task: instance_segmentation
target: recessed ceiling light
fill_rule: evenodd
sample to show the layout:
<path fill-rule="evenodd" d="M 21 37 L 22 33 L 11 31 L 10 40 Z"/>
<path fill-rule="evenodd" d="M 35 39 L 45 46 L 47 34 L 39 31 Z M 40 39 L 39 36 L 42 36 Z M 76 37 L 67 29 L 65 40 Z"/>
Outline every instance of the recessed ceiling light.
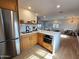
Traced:
<path fill-rule="evenodd" d="M 42 16 L 45 18 L 47 16 Z"/>
<path fill-rule="evenodd" d="M 28 9 L 32 9 L 31 6 L 28 6 Z"/>
<path fill-rule="evenodd" d="M 58 5 L 57 4 L 57 8 L 60 8 L 62 6 Z"/>

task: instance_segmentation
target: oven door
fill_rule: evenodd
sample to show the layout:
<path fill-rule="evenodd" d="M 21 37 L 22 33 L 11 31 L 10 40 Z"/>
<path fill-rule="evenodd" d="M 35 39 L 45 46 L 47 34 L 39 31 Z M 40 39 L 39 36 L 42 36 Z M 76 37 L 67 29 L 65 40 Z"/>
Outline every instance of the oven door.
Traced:
<path fill-rule="evenodd" d="M 52 39 L 48 38 L 45 37 L 44 40 L 44 42 L 51 44 L 52 43 Z"/>

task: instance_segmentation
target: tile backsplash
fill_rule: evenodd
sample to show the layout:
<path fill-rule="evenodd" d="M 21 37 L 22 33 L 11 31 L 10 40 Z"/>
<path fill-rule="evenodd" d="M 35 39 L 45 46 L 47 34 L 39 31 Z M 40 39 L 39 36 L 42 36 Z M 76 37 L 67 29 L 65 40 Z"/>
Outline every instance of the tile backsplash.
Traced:
<path fill-rule="evenodd" d="M 26 32 L 26 26 L 29 26 L 30 30 L 29 28 L 29 31 L 33 31 L 37 29 L 37 24 L 20 24 L 20 32 Z"/>
<path fill-rule="evenodd" d="M 20 24 L 20 32 L 26 32 L 26 24 Z"/>
<path fill-rule="evenodd" d="M 79 24 L 70 24 L 65 21 L 67 20 L 59 20 L 61 21 L 57 21 L 60 23 L 55 23 L 52 21 L 45 22 L 45 21 L 40 22 L 41 26 L 41 29 L 45 29 L 54 30 L 71 30 L 76 31 L 74 30 L 79 30 L 79 25 L 78 27 Z"/>

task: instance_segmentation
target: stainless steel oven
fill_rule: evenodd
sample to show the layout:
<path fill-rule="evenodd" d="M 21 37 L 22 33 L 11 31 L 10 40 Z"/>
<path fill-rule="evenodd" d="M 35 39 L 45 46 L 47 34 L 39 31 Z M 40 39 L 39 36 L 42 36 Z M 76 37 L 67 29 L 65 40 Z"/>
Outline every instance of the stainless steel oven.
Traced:
<path fill-rule="evenodd" d="M 45 34 L 44 39 L 43 41 L 50 44 L 52 43 L 53 36 L 47 35 L 46 36 Z"/>

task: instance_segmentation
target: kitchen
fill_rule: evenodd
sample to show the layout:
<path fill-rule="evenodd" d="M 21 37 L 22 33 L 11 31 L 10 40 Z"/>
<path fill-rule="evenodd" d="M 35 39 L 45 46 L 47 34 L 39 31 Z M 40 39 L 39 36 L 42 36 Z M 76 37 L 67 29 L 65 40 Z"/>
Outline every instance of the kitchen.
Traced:
<path fill-rule="evenodd" d="M 79 1 L 75 0 L 71 1 L 61 0 L 62 1 L 55 0 L 57 1 L 51 0 L 42 0 L 44 1 L 37 0 L 33 1 L 33 0 L 1 0 L 0 3 L 0 35 L 0 52 L 0 58 L 3 59 L 35 59 L 78 59 L 79 57 L 79 51 L 78 34 L 77 34 L 79 31 L 79 11 L 78 13 L 79 8 L 78 7 Z M 3 43 L 7 42 L 6 43 L 6 44 Z M 4 4 L 5 2 L 5 6 Z M 6 51 L 8 52 L 5 52 Z"/>

